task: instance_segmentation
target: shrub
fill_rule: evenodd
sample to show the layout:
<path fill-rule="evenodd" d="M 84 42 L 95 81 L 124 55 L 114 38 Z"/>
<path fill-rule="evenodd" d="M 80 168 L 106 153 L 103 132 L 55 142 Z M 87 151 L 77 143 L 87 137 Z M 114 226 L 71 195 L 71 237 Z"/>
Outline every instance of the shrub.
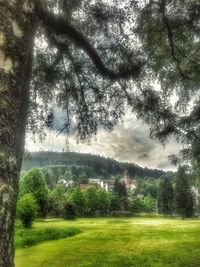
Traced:
<path fill-rule="evenodd" d="M 19 199 L 17 207 L 17 214 L 18 216 L 22 222 L 23 226 L 26 228 L 30 228 L 32 224 L 33 221 L 37 215 L 37 210 L 38 208 L 35 200 L 32 194 L 30 193 L 25 195 Z"/>

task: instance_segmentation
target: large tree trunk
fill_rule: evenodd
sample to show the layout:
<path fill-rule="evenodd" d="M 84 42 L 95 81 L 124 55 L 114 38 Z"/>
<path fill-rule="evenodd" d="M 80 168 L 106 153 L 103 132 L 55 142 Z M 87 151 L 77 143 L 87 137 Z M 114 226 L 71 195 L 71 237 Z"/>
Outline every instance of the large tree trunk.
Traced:
<path fill-rule="evenodd" d="M 24 148 L 25 132 L 27 118 L 29 97 L 29 87 L 31 76 L 31 69 L 33 49 L 33 41 L 35 30 L 35 24 L 33 8 L 29 3 L 31 1 L 21 0 L 0 0 L 0 267 L 14 267 L 14 249 L 13 244 L 14 226 L 16 210 L 16 205 L 18 193 L 18 182 Z"/>

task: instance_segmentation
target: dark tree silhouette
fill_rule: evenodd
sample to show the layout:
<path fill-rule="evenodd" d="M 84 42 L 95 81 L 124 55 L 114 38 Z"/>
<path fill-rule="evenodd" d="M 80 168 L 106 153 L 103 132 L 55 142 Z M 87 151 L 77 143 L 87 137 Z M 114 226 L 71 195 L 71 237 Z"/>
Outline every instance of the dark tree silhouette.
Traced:
<path fill-rule="evenodd" d="M 174 194 L 174 202 L 176 213 L 180 215 L 183 218 L 188 217 L 192 217 L 194 210 L 194 206 L 195 204 L 193 195 L 189 184 L 185 166 L 181 166 L 183 167 L 179 167 L 177 174 L 175 185 Z"/>

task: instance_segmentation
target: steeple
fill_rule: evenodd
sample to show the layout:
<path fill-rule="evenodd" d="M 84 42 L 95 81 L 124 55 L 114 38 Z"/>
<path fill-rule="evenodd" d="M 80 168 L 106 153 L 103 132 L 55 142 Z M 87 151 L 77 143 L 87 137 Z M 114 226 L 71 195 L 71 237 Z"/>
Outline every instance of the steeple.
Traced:
<path fill-rule="evenodd" d="M 124 171 L 123 179 L 127 187 L 128 185 L 129 187 L 130 182 L 129 175 L 127 170 Z"/>

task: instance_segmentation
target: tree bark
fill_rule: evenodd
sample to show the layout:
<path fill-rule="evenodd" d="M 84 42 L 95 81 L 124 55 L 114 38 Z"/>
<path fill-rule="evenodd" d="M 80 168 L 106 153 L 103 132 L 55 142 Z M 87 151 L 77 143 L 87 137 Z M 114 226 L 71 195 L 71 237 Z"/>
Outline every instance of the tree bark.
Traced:
<path fill-rule="evenodd" d="M 36 24 L 34 17 L 34 10 L 31 1 L 23 0 L 0 0 L 0 267 L 14 267 L 14 247 L 13 242 L 15 217 L 16 213 L 16 207 L 18 192 L 18 184 L 20 171 L 24 148 L 26 124 L 27 120 L 29 97 L 29 87 L 31 76 L 33 46 Z"/>

